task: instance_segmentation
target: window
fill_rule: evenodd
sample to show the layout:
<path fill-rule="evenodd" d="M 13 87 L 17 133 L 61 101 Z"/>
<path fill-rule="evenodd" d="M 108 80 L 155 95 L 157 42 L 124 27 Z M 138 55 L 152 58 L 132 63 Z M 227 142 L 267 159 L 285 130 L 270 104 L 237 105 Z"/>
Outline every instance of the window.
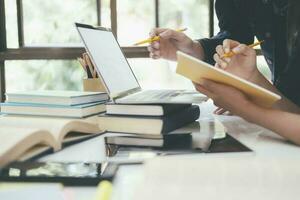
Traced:
<path fill-rule="evenodd" d="M 97 19 L 96 0 L 66 0 L 68 1 L 54 0 L 49 1 L 41 0 L 22 0 L 23 15 L 24 43 L 25 46 L 39 46 L 71 44 L 80 44 L 80 39 L 74 26 L 74 22 L 88 23 L 93 25 L 97 25 Z"/>
<path fill-rule="evenodd" d="M 84 73 L 75 59 L 85 50 L 74 27 L 74 22 L 80 22 L 100 26 L 110 27 L 116 34 L 126 56 L 142 86 L 146 88 L 193 88 L 192 84 L 175 73 L 175 63 L 162 60 L 149 60 L 146 47 L 136 47 L 131 45 L 136 41 L 145 38 L 153 27 L 188 28 L 187 34 L 193 38 L 209 37 L 213 35 L 217 22 L 214 12 L 214 0 L 186 0 L 183 5 L 181 0 L 148 0 L 144 1 L 136 0 L 70 0 L 66 1 L 56 0 L 49 1 L 39 0 L 0 0 L 0 80 L 1 98 L 3 102 L 5 91 L 45 89 L 74 90 L 81 90 Z"/>

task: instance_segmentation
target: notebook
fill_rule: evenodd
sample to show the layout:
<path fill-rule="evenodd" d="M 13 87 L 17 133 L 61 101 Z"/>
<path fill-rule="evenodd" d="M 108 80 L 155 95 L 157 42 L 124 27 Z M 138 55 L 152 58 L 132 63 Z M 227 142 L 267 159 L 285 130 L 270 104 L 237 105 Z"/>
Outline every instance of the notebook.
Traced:
<path fill-rule="evenodd" d="M 276 102 L 282 98 L 280 96 L 268 90 L 248 81 L 241 78 L 218 68 L 216 68 L 211 65 L 193 57 L 182 52 L 178 51 L 177 54 L 178 63 L 176 72 L 181 75 L 197 83 L 201 83 L 201 79 L 207 79 L 222 83 L 236 88 L 240 90 L 246 94 L 250 99 L 259 105 L 266 107 L 270 107 Z"/>
<path fill-rule="evenodd" d="M 105 111 L 106 109 L 104 103 L 99 102 L 101 103 L 93 103 L 77 105 L 72 106 L 60 105 L 51 105 L 41 104 L 19 103 L 0 103 L 1 109 L 1 113 L 4 114 L 21 115 L 44 116 L 60 117 L 77 118 L 82 118 L 98 114 Z"/>
<path fill-rule="evenodd" d="M 40 104 L 63 105 L 75 105 L 104 101 L 108 100 L 108 96 L 106 93 L 100 92 L 93 92 L 71 91 L 62 91 L 48 90 L 45 90 L 41 91 L 31 91 L 11 92 L 7 92 L 6 95 L 6 102 L 15 103 L 25 103 Z"/>
<path fill-rule="evenodd" d="M 107 114 L 120 115 L 127 115 L 148 116 L 162 116 L 181 110 L 191 106 L 190 104 L 149 104 L 141 105 L 125 104 L 121 104 L 107 103 L 106 106 L 106 112 Z"/>
<path fill-rule="evenodd" d="M 101 124 L 101 129 L 112 132 L 118 132 L 140 134 L 146 134 L 155 135 L 164 134 L 170 132 L 183 126 L 193 122 L 198 119 L 200 114 L 200 109 L 196 104 L 187 108 L 171 114 L 164 116 L 160 117 L 144 116 L 145 117 L 137 116 L 123 116 L 103 114 L 99 115 L 98 120 L 99 124 Z"/>

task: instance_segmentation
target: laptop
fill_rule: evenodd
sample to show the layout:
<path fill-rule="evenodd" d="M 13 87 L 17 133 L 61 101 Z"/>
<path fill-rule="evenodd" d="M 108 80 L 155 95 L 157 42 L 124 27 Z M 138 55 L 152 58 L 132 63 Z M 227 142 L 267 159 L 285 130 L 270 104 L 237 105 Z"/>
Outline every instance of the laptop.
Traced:
<path fill-rule="evenodd" d="M 98 74 L 102 81 L 110 98 L 114 103 L 123 104 L 183 104 L 200 103 L 208 99 L 207 97 L 195 91 L 189 90 L 142 90 L 138 81 L 120 47 L 120 46 L 111 30 L 107 28 L 90 26 L 90 25 L 75 23 L 76 27 L 88 53 L 89 54 Z"/>

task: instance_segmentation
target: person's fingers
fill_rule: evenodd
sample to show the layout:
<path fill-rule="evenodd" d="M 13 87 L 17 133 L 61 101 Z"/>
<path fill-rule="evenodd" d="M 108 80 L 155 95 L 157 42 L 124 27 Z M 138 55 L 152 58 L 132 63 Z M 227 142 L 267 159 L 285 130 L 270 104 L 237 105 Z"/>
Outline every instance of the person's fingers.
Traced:
<path fill-rule="evenodd" d="M 239 45 L 240 43 L 236 41 L 229 39 L 225 39 L 223 42 L 223 48 L 225 53 L 229 53 L 231 50 L 233 48 Z"/>
<path fill-rule="evenodd" d="M 222 108 L 219 107 L 213 111 L 213 114 L 215 114 Z"/>
<path fill-rule="evenodd" d="M 232 60 L 228 57 L 222 58 L 222 57 L 225 53 L 224 49 L 222 45 L 218 45 L 216 48 L 216 51 L 220 58 L 224 61 L 228 63 Z"/>
<path fill-rule="evenodd" d="M 214 66 L 217 68 L 218 68 L 222 69 L 220 65 L 217 63 L 216 62 Z"/>
<path fill-rule="evenodd" d="M 154 37 L 162 33 L 167 30 L 169 29 L 163 28 L 154 28 L 150 31 L 149 35 L 150 37 Z"/>
<path fill-rule="evenodd" d="M 151 46 L 148 46 L 147 48 L 149 52 L 153 54 L 153 55 L 160 56 L 161 54 L 160 50 L 153 49 Z"/>
<path fill-rule="evenodd" d="M 217 115 L 221 115 L 225 113 L 226 112 L 228 111 L 224 109 L 219 107 L 219 108 L 216 109 L 213 113 Z"/>
<path fill-rule="evenodd" d="M 219 55 L 216 53 L 216 55 L 215 53 L 213 57 L 217 64 L 223 69 L 225 69 L 228 65 L 225 61 L 221 59 Z"/>
<path fill-rule="evenodd" d="M 225 53 L 223 49 L 223 46 L 222 45 L 218 45 L 216 48 L 216 52 L 217 52 L 219 56 L 221 56 Z"/>
<path fill-rule="evenodd" d="M 156 41 L 154 42 L 153 42 L 149 45 L 154 49 L 159 50 L 160 48 L 160 42 Z"/>
<path fill-rule="evenodd" d="M 169 29 L 167 29 L 167 30 L 159 34 L 159 36 L 163 39 L 174 39 L 178 41 L 182 41 L 185 37 L 185 34 L 184 33 Z"/>
<path fill-rule="evenodd" d="M 212 91 L 217 94 L 221 92 L 222 92 L 222 91 L 225 86 L 221 84 L 215 82 L 207 79 L 203 79 L 202 84 L 201 86 L 205 88 L 206 90 L 211 91 Z"/>
<path fill-rule="evenodd" d="M 246 56 L 254 56 L 256 53 L 254 49 L 244 44 L 241 44 L 231 50 L 236 54 L 242 54 Z"/>
<path fill-rule="evenodd" d="M 149 46 L 147 48 L 149 52 L 154 52 L 155 50 L 153 47 Z"/>
<path fill-rule="evenodd" d="M 155 59 L 159 59 L 161 57 L 150 52 L 149 56 L 151 57 L 149 58 Z"/>

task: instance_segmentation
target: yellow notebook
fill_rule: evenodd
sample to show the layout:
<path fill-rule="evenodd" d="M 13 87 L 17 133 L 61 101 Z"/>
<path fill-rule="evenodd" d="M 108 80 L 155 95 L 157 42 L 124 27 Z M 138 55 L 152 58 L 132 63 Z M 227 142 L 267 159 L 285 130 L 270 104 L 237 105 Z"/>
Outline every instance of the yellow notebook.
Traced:
<path fill-rule="evenodd" d="M 281 99 L 280 96 L 268 90 L 234 75 L 227 72 L 221 69 L 213 67 L 213 66 L 200 60 L 186 54 L 178 51 L 177 56 L 178 63 L 176 72 L 179 74 L 184 76 L 196 83 L 201 83 L 201 79 L 206 79 L 225 84 L 236 88 L 240 90 L 246 94 L 252 101 L 264 107 L 270 107 L 277 101 Z"/>

